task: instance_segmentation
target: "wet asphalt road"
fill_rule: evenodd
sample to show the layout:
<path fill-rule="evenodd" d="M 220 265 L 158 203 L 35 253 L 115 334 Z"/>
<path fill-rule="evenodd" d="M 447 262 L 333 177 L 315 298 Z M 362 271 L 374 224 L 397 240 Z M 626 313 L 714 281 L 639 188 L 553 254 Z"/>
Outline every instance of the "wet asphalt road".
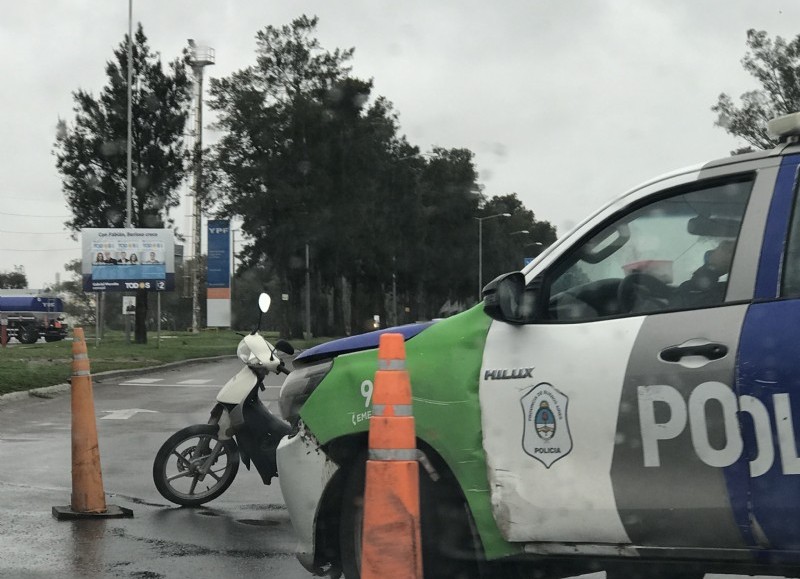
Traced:
<path fill-rule="evenodd" d="M 0 405 L 0 578 L 132 578 L 143 579 L 220 577 L 305 579 L 311 576 L 293 556 L 295 541 L 277 481 L 265 487 L 257 474 L 241 468 L 229 491 L 202 509 L 179 508 L 163 499 L 152 484 L 152 461 L 160 445 L 174 432 L 190 424 L 205 423 L 219 387 L 242 366 L 235 358 L 220 362 L 200 364 L 159 373 L 94 382 L 94 394 L 104 486 L 108 503 L 133 509 L 134 518 L 81 521 L 58 521 L 51 516 L 51 507 L 70 504 L 71 485 L 70 394 L 47 399 L 29 398 Z M 270 387 L 261 397 L 265 401 L 276 400 L 281 379 L 271 375 Z"/>
<path fill-rule="evenodd" d="M 174 432 L 190 424 L 205 423 L 219 387 L 242 366 L 236 358 L 160 372 L 94 382 L 94 395 L 104 484 L 108 504 L 132 508 L 135 518 L 80 521 L 58 521 L 52 517 L 51 508 L 70 504 L 71 482 L 70 397 L 68 393 L 51 398 L 28 398 L 0 404 L 0 579 L 60 578 L 200 579 L 213 577 L 305 579 L 312 577 L 295 559 L 292 528 L 277 481 L 265 487 L 257 474 L 241 468 L 233 484 L 221 497 L 198 509 L 180 508 L 160 497 L 151 480 L 152 461 L 160 445 Z M 270 376 L 262 398 L 269 406 L 277 397 L 282 377 Z M 604 579 L 604 572 L 581 576 L 585 579 Z M 707 574 L 706 579 L 742 576 Z"/>

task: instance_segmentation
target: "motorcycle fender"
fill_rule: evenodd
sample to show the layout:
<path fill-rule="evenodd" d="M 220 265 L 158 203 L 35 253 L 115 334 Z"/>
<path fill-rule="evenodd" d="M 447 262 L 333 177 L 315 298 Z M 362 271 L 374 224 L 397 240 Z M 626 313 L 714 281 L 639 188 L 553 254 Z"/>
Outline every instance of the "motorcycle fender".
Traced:
<path fill-rule="evenodd" d="M 257 378 L 253 372 L 246 366 L 228 381 L 219 392 L 216 399 L 221 403 L 238 405 L 242 403 L 253 389 L 257 382 Z"/>
<path fill-rule="evenodd" d="M 244 464 L 247 469 L 250 470 L 250 466 L 251 462 L 250 458 L 246 451 L 239 445 L 239 451 L 240 459 Z"/>

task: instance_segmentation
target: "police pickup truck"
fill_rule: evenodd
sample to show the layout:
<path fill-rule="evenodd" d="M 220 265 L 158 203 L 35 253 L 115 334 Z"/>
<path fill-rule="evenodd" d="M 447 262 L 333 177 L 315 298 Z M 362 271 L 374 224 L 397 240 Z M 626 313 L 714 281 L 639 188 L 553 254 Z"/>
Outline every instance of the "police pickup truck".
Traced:
<path fill-rule="evenodd" d="M 427 577 L 468 576 L 472 568 L 491 569 L 496 562 L 520 561 L 539 569 L 558 562 L 576 573 L 604 569 L 627 577 L 667 568 L 673 576 L 699 576 L 708 571 L 780 574 L 800 571 L 800 193 L 800 113 L 770 121 L 770 130 L 782 140 L 777 148 L 717 160 L 653 179 L 609 203 L 547 249 L 522 271 L 501 276 L 485 286 L 483 304 L 444 320 L 394 328 L 405 336 L 420 457 L 423 557 Z M 358 578 L 365 455 L 379 331 L 317 346 L 299 354 L 281 392 L 280 408 L 295 430 L 278 448 L 279 480 L 300 544 L 299 559 L 311 572 L 342 571 L 348 579 Z"/>

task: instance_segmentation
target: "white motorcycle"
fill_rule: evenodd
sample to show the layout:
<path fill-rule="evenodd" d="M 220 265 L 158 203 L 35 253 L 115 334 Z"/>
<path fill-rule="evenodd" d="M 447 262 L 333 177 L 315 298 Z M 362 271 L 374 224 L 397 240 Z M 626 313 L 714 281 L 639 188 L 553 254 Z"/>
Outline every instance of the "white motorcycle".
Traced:
<path fill-rule="evenodd" d="M 259 333 L 261 319 L 270 307 L 270 296 L 262 292 L 258 302 L 261 313 L 256 328 L 242 339 L 237 348 L 237 355 L 246 366 L 225 384 L 216 397 L 217 403 L 212 410 L 208 423 L 189 426 L 170 436 L 157 452 L 153 466 L 153 480 L 160 494 L 169 501 L 185 506 L 199 506 L 220 496 L 232 484 L 242 460 L 249 471 L 251 461 L 266 485 L 277 475 L 276 448 L 281 438 L 290 432 L 289 424 L 270 413 L 259 398 L 259 390 L 265 390 L 264 379 L 271 372 L 288 374 L 289 370 L 278 356 L 277 350 L 292 356 L 294 349 L 285 340 L 279 340 L 273 348 Z"/>

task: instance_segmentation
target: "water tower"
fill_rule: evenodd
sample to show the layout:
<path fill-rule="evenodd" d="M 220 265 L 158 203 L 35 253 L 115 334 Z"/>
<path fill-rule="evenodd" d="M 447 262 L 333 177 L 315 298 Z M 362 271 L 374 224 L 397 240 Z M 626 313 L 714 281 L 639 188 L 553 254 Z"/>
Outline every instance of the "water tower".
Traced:
<path fill-rule="evenodd" d="M 194 144 L 193 148 L 194 164 L 194 184 L 192 189 L 194 198 L 192 205 L 192 218 L 193 260 L 191 280 L 192 292 L 192 329 L 195 333 L 199 331 L 200 315 L 200 301 L 199 290 L 201 243 L 202 213 L 201 203 L 203 187 L 202 178 L 202 110 L 203 88 L 203 68 L 215 63 L 215 51 L 211 47 L 197 45 L 193 39 L 189 39 L 190 61 L 195 76 L 194 91 Z"/>

